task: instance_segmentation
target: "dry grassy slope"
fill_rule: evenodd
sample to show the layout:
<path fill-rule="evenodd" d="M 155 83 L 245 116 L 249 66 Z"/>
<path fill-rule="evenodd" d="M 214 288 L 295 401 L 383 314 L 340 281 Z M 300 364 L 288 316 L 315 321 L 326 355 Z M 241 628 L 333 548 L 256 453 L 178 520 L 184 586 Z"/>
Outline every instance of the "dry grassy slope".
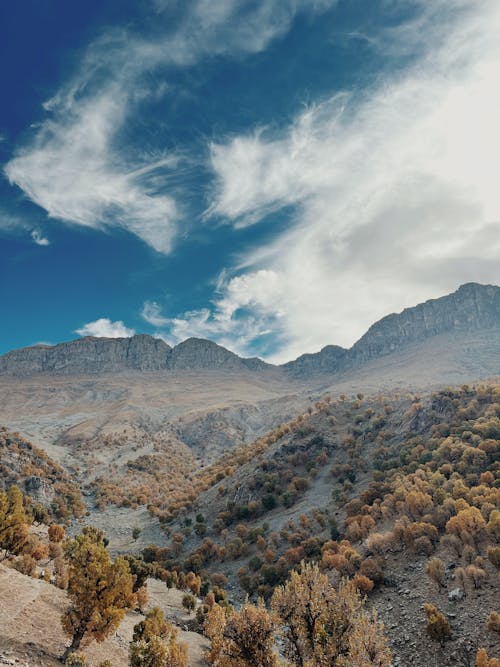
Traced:
<path fill-rule="evenodd" d="M 323 527 L 312 518 L 312 509 L 319 508 L 334 517 L 341 531 L 346 517 L 345 508 L 332 500 L 332 491 L 345 491 L 345 501 L 359 497 L 372 479 L 377 435 L 386 432 L 384 440 L 392 456 L 399 457 L 399 450 L 408 438 L 418 437 L 424 443 L 430 437 L 433 424 L 456 422 L 457 411 L 474 402 L 477 396 L 473 393 L 464 398 L 436 401 L 429 395 L 417 397 L 392 395 L 386 399 L 378 396 L 326 406 L 306 420 L 295 433 L 285 435 L 262 455 L 240 467 L 236 472 L 201 495 L 192 508 L 172 529 L 183 532 L 187 520 L 194 526 L 196 513 L 203 513 L 208 527 L 207 537 L 229 548 L 237 539 L 237 524 L 242 523 L 248 531 L 269 524 L 264 536 L 269 545 L 273 532 L 279 535 L 282 530 L 298 535 L 292 544 L 279 537 L 274 545 L 276 559 L 289 547 L 304 545 L 308 537 L 319 538 L 322 543 L 329 538 L 329 526 Z M 473 652 L 483 645 L 493 655 L 500 656 L 499 636 L 487 631 L 485 625 L 488 613 L 499 608 L 498 573 L 485 557 L 484 567 L 488 580 L 477 590 L 468 582 L 466 599 L 450 603 L 447 593 L 459 585 L 453 574 L 453 566 L 467 566 L 466 562 L 441 544 L 433 554 L 449 566 L 445 588 L 441 592 L 425 573 L 425 565 L 429 557 L 403 549 L 388 553 L 384 558 L 385 582 L 371 595 L 369 604 L 377 608 L 393 645 L 396 665 L 412 664 L 416 667 L 442 667 L 461 664 L 463 645 Z M 303 452 L 312 462 L 323 448 L 329 461 L 315 466 L 317 472 L 309 487 L 290 508 L 279 506 L 255 518 L 230 521 L 222 534 L 214 525 L 228 506 L 243 505 L 262 497 L 267 490 L 255 481 L 276 471 L 281 480 L 286 474 L 286 468 L 291 467 L 296 475 L 307 476 L 302 465 L 283 464 L 291 454 Z M 221 572 L 229 578 L 229 594 L 235 601 L 243 598 L 237 573 L 244 566 L 252 577 L 251 558 L 262 555 L 251 542 L 245 556 L 227 556 L 222 562 L 217 558 L 203 565 L 211 572 Z M 422 603 L 433 602 L 448 615 L 452 626 L 453 640 L 442 649 L 426 637 Z M 353 436 L 364 440 L 361 451 L 362 467 L 357 466 L 354 484 L 346 488 L 330 474 L 331 464 L 342 465 L 350 460 L 342 442 Z M 204 541 L 192 531 L 184 546 L 183 558 L 196 551 Z M 310 525 L 301 535 L 300 515 L 309 517 Z M 480 404 L 478 415 L 480 422 L 491 406 Z M 375 530 L 387 530 L 393 525 L 393 521 L 378 525 Z M 353 540 L 357 549 L 365 550 L 363 541 Z M 374 425 L 381 415 L 385 421 L 378 429 Z M 456 423 L 470 418 L 461 416 Z M 480 553 L 486 556 L 484 543 Z M 367 410 L 374 413 L 366 419 Z"/>
<path fill-rule="evenodd" d="M 67 641 L 60 626 L 60 617 L 67 604 L 67 598 L 65 592 L 43 581 L 30 578 L 0 564 L 0 665 L 24 664 L 32 666 L 55 667 L 61 664 L 57 659 L 63 652 Z M 128 663 L 128 645 L 131 640 L 134 625 L 143 618 L 140 614 L 129 612 L 115 634 L 100 644 L 93 642 L 82 648 L 90 667 L 94 667 L 104 660 L 110 660 L 114 667 L 125 667 Z M 179 625 L 187 618 L 181 604 L 182 593 L 174 590 L 170 591 L 160 582 L 151 579 L 148 585 L 150 592 L 150 606 L 158 606 L 163 609 L 167 618 Z M 199 667 L 205 664 L 202 658 L 203 652 L 207 646 L 206 640 L 198 634 L 180 629 L 179 638 L 188 644 L 190 660 L 188 664 L 192 667 Z"/>

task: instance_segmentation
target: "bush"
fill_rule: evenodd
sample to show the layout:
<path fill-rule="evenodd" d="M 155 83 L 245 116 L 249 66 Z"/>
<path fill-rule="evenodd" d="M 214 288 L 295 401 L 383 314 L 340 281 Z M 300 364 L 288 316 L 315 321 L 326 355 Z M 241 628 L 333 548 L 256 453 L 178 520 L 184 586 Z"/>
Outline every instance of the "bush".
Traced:
<path fill-rule="evenodd" d="M 429 603 L 425 603 L 423 606 L 427 619 L 427 625 L 426 630 L 428 635 L 434 640 L 440 642 L 441 646 L 444 646 L 444 643 L 451 638 L 451 631 L 449 623 L 443 613 L 438 610 L 435 606 Z"/>
<path fill-rule="evenodd" d="M 500 614 L 496 612 L 492 611 L 488 616 L 487 622 L 487 626 L 488 630 L 493 632 L 500 633 Z"/>
<path fill-rule="evenodd" d="M 189 612 L 193 611 L 196 605 L 196 601 L 195 597 L 191 594 L 185 594 L 182 599 L 182 606 Z"/>

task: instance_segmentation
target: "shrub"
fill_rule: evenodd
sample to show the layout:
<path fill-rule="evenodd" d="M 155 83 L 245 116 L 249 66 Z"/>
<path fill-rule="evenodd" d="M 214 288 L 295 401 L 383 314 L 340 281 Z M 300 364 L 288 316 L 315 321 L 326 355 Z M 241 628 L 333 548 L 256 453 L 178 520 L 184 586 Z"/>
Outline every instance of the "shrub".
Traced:
<path fill-rule="evenodd" d="M 430 559 L 427 563 L 426 568 L 426 572 L 431 579 L 437 584 L 439 590 L 444 587 L 446 582 L 445 571 L 444 565 L 441 559 L 435 557 Z"/>
<path fill-rule="evenodd" d="M 433 605 L 429 603 L 425 603 L 423 606 L 427 619 L 426 633 L 434 640 L 440 642 L 441 646 L 444 646 L 444 643 L 451 638 L 451 631 L 449 623 L 444 614 Z"/>
<path fill-rule="evenodd" d="M 500 614 L 496 612 L 492 611 L 488 616 L 487 622 L 487 626 L 488 630 L 493 632 L 500 633 Z"/>

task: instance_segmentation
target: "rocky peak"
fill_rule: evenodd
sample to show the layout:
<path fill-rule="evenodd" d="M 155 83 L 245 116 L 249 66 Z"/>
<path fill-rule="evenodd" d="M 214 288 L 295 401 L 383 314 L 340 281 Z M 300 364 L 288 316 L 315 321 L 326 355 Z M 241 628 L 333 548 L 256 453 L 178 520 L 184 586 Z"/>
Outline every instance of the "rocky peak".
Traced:
<path fill-rule="evenodd" d="M 336 373 L 359 367 L 369 361 L 392 353 L 402 349 L 408 345 L 422 342 L 434 336 L 446 334 L 456 337 L 464 333 L 496 329 L 500 333 L 500 287 L 467 282 L 450 295 L 427 301 L 414 307 L 404 309 L 401 313 L 388 315 L 372 325 L 364 335 L 348 350 L 335 346 L 327 346 L 317 353 L 303 355 L 283 366 L 292 377 L 304 379 L 323 373 Z"/>
<path fill-rule="evenodd" d="M 446 296 L 430 300 L 411 308 L 404 309 L 401 313 L 388 315 L 371 326 L 366 333 L 349 351 L 349 361 L 359 362 L 388 354 L 409 344 L 427 339 L 434 336 L 446 333 L 456 334 L 492 328 L 500 326 L 500 287 L 470 283 L 462 285 L 456 292 Z"/>
<path fill-rule="evenodd" d="M 285 370 L 293 377 L 305 377 L 319 373 L 336 373 L 340 369 L 347 350 L 339 346 L 333 345 L 323 347 L 319 353 L 307 353 L 300 356 L 295 360 L 284 365 Z"/>
<path fill-rule="evenodd" d="M 117 372 L 125 370 L 158 370 L 166 367 L 171 348 L 163 341 L 147 335 L 137 335 L 130 338 L 107 338 L 87 337 L 51 346 L 35 346 L 10 352 L 0 358 L 0 373 L 24 376 L 42 373 L 61 375 L 80 375 Z"/>
<path fill-rule="evenodd" d="M 192 337 L 182 342 L 173 348 L 169 360 L 169 368 L 174 369 L 182 370 L 195 369 L 245 369 L 244 365 L 239 357 L 225 348 L 209 340 Z"/>

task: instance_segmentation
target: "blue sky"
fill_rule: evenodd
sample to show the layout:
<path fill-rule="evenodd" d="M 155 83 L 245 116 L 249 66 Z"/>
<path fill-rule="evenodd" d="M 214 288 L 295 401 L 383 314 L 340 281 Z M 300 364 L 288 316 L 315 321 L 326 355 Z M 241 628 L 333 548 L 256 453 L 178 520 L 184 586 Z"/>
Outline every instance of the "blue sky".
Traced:
<path fill-rule="evenodd" d="M 0 352 L 39 342 L 55 343 L 82 335 L 122 336 L 145 331 L 174 344 L 192 335 L 210 338 L 240 353 L 280 362 L 331 343 L 349 346 L 380 316 L 454 290 L 465 281 L 500 283 L 500 190 L 497 183 L 500 157 L 500 43 L 500 5 L 494 0 L 341 0 L 98 0 L 22 0 L 0 5 L 0 295 L 3 315 L 0 330 Z"/>

